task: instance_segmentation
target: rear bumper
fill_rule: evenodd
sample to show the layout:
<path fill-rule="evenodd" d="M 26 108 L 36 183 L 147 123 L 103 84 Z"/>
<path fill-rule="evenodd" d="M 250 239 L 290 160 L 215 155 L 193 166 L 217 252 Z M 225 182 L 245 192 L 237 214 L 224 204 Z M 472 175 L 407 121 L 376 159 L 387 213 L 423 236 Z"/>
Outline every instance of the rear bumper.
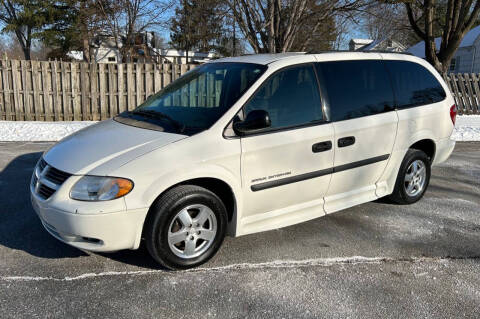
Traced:
<path fill-rule="evenodd" d="M 432 162 L 433 165 L 441 163 L 447 160 L 453 151 L 456 143 L 455 141 L 449 138 L 445 138 L 445 139 L 438 140 L 436 143 L 436 148 L 435 157 L 433 163 Z"/>
<path fill-rule="evenodd" d="M 32 194 L 31 199 L 33 207 L 46 230 L 53 236 L 63 242 L 80 249 L 99 252 L 104 252 L 115 251 L 125 249 L 135 249 L 139 247 L 143 223 L 147 213 L 147 209 L 134 210 L 103 214 L 81 214 L 62 211 L 52 207 L 45 203 Z"/>

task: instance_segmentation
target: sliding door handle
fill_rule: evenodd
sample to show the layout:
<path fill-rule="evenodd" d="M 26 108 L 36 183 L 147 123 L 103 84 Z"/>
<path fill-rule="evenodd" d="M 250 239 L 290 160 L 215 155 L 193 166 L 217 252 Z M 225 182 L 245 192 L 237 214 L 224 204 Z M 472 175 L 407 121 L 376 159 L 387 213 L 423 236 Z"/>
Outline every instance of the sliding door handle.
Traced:
<path fill-rule="evenodd" d="M 325 141 L 323 142 L 317 143 L 313 145 L 312 146 L 312 152 L 316 153 L 321 152 L 327 151 L 332 149 L 332 142 L 330 141 Z"/>
<path fill-rule="evenodd" d="M 338 139 L 338 147 L 346 147 L 354 144 L 355 142 L 355 137 L 353 136 L 348 136 L 350 137 L 346 137 Z"/>

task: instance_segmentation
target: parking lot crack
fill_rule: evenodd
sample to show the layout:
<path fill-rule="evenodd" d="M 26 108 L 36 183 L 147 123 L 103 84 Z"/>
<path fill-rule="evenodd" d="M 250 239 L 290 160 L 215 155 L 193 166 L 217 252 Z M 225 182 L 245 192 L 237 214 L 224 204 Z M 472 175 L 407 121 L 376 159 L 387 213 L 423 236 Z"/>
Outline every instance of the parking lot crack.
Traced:
<path fill-rule="evenodd" d="M 67 276 L 62 278 L 54 277 L 30 276 L 0 276 L 1 281 L 17 282 L 18 281 L 26 282 L 45 281 L 60 281 L 65 282 L 99 278 L 104 277 L 127 276 L 134 276 L 156 274 L 170 275 L 193 272 L 220 272 L 225 271 L 265 269 L 280 268 L 324 267 L 339 265 L 394 263 L 420 263 L 424 262 L 437 263 L 443 263 L 451 261 L 466 260 L 475 260 L 480 259 L 480 256 L 457 256 L 435 257 L 402 257 L 398 258 L 384 257 L 372 257 L 355 256 L 351 257 L 327 258 L 322 258 L 303 260 L 282 260 L 260 263 L 242 263 L 216 267 L 204 268 L 198 268 L 176 272 L 161 270 L 116 271 L 112 271 L 96 273 L 87 273 L 74 276 Z"/>

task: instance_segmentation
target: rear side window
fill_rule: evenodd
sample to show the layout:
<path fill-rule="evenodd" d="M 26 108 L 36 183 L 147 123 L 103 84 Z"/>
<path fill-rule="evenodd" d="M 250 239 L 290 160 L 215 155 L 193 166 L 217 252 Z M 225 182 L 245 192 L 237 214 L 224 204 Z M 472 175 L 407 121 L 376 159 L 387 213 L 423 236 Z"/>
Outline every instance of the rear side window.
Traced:
<path fill-rule="evenodd" d="M 391 84 L 383 62 L 375 60 L 355 60 L 351 61 L 322 62 L 316 64 L 321 83 L 325 89 L 328 100 L 331 121 L 337 121 L 346 120 L 391 111 L 394 109 L 394 97 Z"/>
<path fill-rule="evenodd" d="M 288 68 L 276 73 L 262 84 L 263 85 L 244 107 L 245 115 L 254 110 L 264 110 L 268 112 L 271 120 L 271 129 L 276 129 L 307 124 L 323 120 L 322 106 L 320 100 L 318 85 L 314 70 L 312 65 L 302 65 Z"/>
<path fill-rule="evenodd" d="M 385 61 L 385 64 L 390 74 L 396 95 L 398 109 L 428 104 L 439 102 L 445 99 L 446 94 L 440 83 L 438 81 L 433 74 L 420 64 L 406 61 Z"/>

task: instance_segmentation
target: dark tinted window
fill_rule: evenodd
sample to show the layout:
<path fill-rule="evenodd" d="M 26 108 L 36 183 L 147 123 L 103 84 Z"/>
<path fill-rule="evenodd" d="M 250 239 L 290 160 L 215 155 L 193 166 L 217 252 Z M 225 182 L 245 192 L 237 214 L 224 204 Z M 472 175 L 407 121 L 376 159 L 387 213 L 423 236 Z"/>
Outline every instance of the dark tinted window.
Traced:
<path fill-rule="evenodd" d="M 394 102 L 393 92 L 389 78 L 382 61 L 370 60 L 358 60 L 354 61 L 344 61 L 326 62 L 316 63 L 320 80 L 325 89 L 328 97 L 331 120 L 338 121 L 376 114 L 393 110 Z"/>
<path fill-rule="evenodd" d="M 416 63 L 404 61 L 385 61 L 385 64 L 391 76 L 397 100 L 397 104 L 399 108 L 415 106 L 433 103 L 441 101 L 447 96 L 441 85 L 430 71 L 429 71 L 423 66 Z"/>
<path fill-rule="evenodd" d="M 254 110 L 261 109 L 268 112 L 272 121 L 271 129 L 300 125 L 318 121 L 323 119 L 322 109 L 319 94 L 318 85 L 312 65 L 302 66 L 288 68 L 275 74 L 266 81 L 255 95 L 245 106 L 245 115 Z"/>

